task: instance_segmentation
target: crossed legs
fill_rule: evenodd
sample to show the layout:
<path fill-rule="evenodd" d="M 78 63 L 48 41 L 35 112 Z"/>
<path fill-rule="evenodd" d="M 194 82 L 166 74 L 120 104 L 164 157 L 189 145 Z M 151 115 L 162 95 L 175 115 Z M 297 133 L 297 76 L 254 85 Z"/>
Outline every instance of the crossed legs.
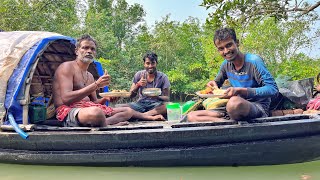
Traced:
<path fill-rule="evenodd" d="M 136 118 L 144 120 L 164 120 L 163 116 L 159 115 L 153 116 L 148 115 L 135 111 L 128 107 L 122 107 L 114 108 L 111 116 L 110 117 L 106 117 L 103 111 L 98 107 L 85 107 L 87 108 L 82 108 L 78 113 L 77 117 L 80 124 L 86 126 L 97 126 L 118 125 L 127 125 L 130 118 Z"/>
<path fill-rule="evenodd" d="M 236 120 L 240 120 L 244 118 L 249 116 L 250 111 L 252 104 L 252 103 L 242 98 L 237 96 L 232 96 L 229 100 L 226 107 L 226 110 L 231 119 Z M 222 118 L 223 114 L 219 112 L 207 110 L 201 110 L 199 111 L 194 111 L 189 113 L 188 116 L 188 121 L 193 122 L 206 122 L 204 121 L 215 122 L 223 121 L 226 120 Z"/>

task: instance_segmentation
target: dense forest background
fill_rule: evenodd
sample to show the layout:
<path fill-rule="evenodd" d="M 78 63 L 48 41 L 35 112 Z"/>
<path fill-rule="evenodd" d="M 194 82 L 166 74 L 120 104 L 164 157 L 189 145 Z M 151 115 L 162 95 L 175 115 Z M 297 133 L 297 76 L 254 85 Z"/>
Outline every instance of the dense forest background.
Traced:
<path fill-rule="evenodd" d="M 76 38 L 85 33 L 92 35 L 99 42 L 97 58 L 112 77 L 111 89 L 129 89 L 134 73 L 143 68 L 142 56 L 148 51 L 157 52 L 159 59 L 158 69 L 168 75 L 172 85 L 171 92 L 175 100 L 183 100 L 187 95 L 204 88 L 209 79 L 213 79 L 216 75 L 223 60 L 217 53 L 212 40 L 214 32 L 219 27 L 226 26 L 235 28 L 241 44 L 241 51 L 259 54 L 265 61 L 269 69 L 276 79 L 285 77 L 293 80 L 316 76 L 320 71 L 320 59 L 309 57 L 304 53 L 309 48 L 316 45 L 319 40 L 320 32 L 316 25 L 320 21 L 315 9 L 319 6 L 320 2 L 313 2 L 282 0 L 278 1 L 272 0 L 203 0 L 202 7 L 208 9 L 208 17 L 206 23 L 201 24 L 199 19 L 191 17 L 183 22 L 171 21 L 168 14 L 149 28 L 144 20 L 146 13 L 142 6 L 138 4 L 130 5 L 124 0 L 30 0 L 1 0 L 0 5 L 0 29 L 7 31 L 25 30 L 30 31 L 51 31 Z"/>

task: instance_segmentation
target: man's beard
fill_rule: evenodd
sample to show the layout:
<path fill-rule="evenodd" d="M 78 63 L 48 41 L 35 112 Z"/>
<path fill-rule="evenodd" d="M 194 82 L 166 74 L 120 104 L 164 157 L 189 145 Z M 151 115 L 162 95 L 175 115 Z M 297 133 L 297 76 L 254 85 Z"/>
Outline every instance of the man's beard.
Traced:
<path fill-rule="evenodd" d="M 147 72 L 150 74 L 154 74 L 156 72 L 156 68 L 155 68 L 151 70 L 148 69 Z"/>
<path fill-rule="evenodd" d="M 87 63 L 88 64 L 92 63 L 94 59 L 92 58 L 84 57 L 80 59 L 83 63 Z"/>

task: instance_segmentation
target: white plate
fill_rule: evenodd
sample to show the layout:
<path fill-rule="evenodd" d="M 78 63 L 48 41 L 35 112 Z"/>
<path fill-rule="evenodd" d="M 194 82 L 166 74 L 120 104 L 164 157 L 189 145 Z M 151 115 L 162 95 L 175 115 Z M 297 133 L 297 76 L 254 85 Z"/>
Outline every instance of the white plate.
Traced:
<path fill-rule="evenodd" d="M 130 92 L 107 92 L 103 93 L 99 93 L 100 96 L 103 97 L 130 97 Z"/>
<path fill-rule="evenodd" d="M 196 95 L 197 95 L 202 98 L 210 98 L 217 97 L 221 97 L 224 95 L 220 95 L 208 94 L 200 94 L 199 90 L 198 92 L 197 90 Z"/>

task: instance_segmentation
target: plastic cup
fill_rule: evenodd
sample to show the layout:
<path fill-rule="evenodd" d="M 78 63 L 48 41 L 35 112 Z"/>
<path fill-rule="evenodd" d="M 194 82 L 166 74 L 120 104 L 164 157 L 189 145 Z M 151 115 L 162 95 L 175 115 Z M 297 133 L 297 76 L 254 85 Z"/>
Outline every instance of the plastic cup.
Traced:
<path fill-rule="evenodd" d="M 166 105 L 167 111 L 167 117 L 168 121 L 179 120 L 180 120 L 181 116 L 181 111 L 180 104 L 178 103 L 169 103 Z"/>

